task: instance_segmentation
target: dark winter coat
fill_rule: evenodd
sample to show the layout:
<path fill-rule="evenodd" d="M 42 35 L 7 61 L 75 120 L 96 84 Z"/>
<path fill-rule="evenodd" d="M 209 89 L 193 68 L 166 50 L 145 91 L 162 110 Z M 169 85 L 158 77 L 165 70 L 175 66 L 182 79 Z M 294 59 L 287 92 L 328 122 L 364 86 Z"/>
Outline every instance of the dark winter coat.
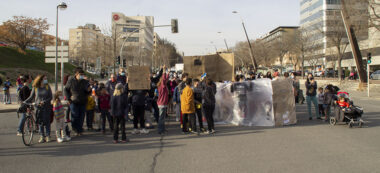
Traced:
<path fill-rule="evenodd" d="M 124 116 L 125 114 L 125 110 L 127 107 L 128 103 L 127 98 L 125 93 L 122 94 L 118 96 L 112 96 L 111 101 L 111 115 L 114 116 Z"/>
<path fill-rule="evenodd" d="M 78 80 L 74 77 L 71 77 L 66 84 L 64 91 L 65 95 L 68 100 L 72 100 L 70 101 L 75 104 L 79 104 L 83 105 L 87 104 L 87 96 L 92 92 L 88 90 L 88 88 L 90 85 L 88 81 L 83 79 L 82 80 Z"/>

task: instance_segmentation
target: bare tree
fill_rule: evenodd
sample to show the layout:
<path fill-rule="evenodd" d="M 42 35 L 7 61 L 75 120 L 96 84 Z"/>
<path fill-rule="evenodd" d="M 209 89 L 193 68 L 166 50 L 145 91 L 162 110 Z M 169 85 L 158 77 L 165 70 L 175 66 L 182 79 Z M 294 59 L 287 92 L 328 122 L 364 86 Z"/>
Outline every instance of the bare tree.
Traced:
<path fill-rule="evenodd" d="M 292 46 L 291 53 L 292 51 L 295 55 L 295 57 L 291 59 L 294 63 L 294 64 L 298 63 L 302 63 L 301 64 L 302 77 L 304 77 L 304 66 L 307 55 L 309 55 L 309 56 L 316 52 L 316 46 L 315 48 L 316 42 L 314 38 L 313 40 L 312 33 L 306 29 L 300 28 L 296 31 L 295 35 L 294 44 L 292 44 Z M 312 57 L 308 57 L 308 59 L 313 58 L 315 58 L 315 56 L 310 56 Z"/>
<path fill-rule="evenodd" d="M 380 2 L 377 0 L 369 0 L 369 4 L 370 10 L 369 17 L 370 25 L 371 27 L 375 27 L 379 32 L 380 30 Z"/>
<path fill-rule="evenodd" d="M 289 53 L 289 50 L 290 52 L 292 48 L 292 44 L 294 40 L 294 35 L 292 34 L 286 34 L 279 38 L 274 40 L 268 44 L 272 45 L 271 46 L 273 55 L 272 56 L 277 58 L 279 60 L 281 68 L 280 71 L 282 73 L 284 65 L 283 67 L 283 64 L 285 55 Z"/>
<path fill-rule="evenodd" d="M 13 18 L 7 21 L 3 22 L 3 25 L 0 26 L 0 39 L 5 41 L 16 45 L 23 50 L 25 50 L 27 46 L 37 45 L 40 44 L 43 36 L 49 28 L 49 24 L 47 23 L 47 19 L 36 18 L 32 18 L 23 16 L 13 16 Z"/>

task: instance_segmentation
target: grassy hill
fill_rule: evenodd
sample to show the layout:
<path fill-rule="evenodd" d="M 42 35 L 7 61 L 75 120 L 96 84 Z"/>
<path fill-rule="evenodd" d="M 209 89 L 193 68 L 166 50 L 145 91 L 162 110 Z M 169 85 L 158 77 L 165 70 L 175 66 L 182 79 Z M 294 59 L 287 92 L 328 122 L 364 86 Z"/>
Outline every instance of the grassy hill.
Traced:
<path fill-rule="evenodd" d="M 0 75 L 5 76 L 9 76 L 13 80 L 20 73 L 25 74 L 29 74 L 35 76 L 39 74 L 47 74 L 50 79 L 53 79 L 54 77 L 55 66 L 54 63 L 45 63 L 44 58 L 45 60 L 44 52 L 37 51 L 31 50 L 26 50 L 25 53 L 21 53 L 17 48 L 5 47 L 0 47 Z M 65 73 L 72 73 L 75 67 L 69 63 L 65 63 Z M 59 65 L 59 75 L 60 73 L 60 63 Z"/>

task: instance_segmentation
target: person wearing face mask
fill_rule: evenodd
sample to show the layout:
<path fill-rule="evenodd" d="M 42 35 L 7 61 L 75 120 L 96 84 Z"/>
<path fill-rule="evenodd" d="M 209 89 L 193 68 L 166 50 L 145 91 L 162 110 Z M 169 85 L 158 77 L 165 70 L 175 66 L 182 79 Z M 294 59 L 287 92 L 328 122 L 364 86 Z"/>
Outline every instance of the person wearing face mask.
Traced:
<path fill-rule="evenodd" d="M 122 68 L 120 68 L 119 73 L 117 76 L 117 83 L 122 83 L 120 84 L 125 85 L 126 83 L 126 75 L 127 77 L 125 70 Z"/>
<path fill-rule="evenodd" d="M 83 132 L 83 124 L 85 115 L 86 107 L 88 96 L 91 92 L 91 88 L 89 82 L 85 79 L 85 75 L 83 69 L 79 67 L 75 69 L 75 76 L 71 77 L 66 84 L 64 91 L 67 99 L 70 104 L 71 116 L 71 122 L 73 131 L 75 132 L 77 136 L 81 136 Z"/>
<path fill-rule="evenodd" d="M 110 80 L 108 81 L 107 82 L 105 86 L 108 93 L 109 94 L 115 93 L 114 92 L 115 89 L 117 82 L 118 84 L 117 79 L 114 74 L 111 74 Z"/>
<path fill-rule="evenodd" d="M 35 101 L 36 105 L 36 110 L 38 109 L 37 117 L 39 117 L 39 129 L 41 137 L 40 136 L 39 143 L 47 142 L 51 142 L 50 133 L 50 121 L 51 117 L 50 116 L 52 109 L 51 101 L 52 99 L 52 92 L 50 87 L 48 83 L 47 77 L 44 75 L 40 75 L 34 80 L 33 87 L 33 88 L 30 96 L 23 102 L 28 103 Z"/>
<path fill-rule="evenodd" d="M 315 108 L 315 112 L 317 119 L 321 119 L 320 115 L 319 114 L 318 101 L 316 95 L 317 97 L 317 83 L 315 80 L 313 75 L 312 74 L 308 74 L 308 77 L 306 82 L 305 83 L 306 89 L 306 93 L 307 97 L 306 98 L 308 109 L 309 116 L 309 120 L 312 120 L 311 104 L 313 103 Z"/>

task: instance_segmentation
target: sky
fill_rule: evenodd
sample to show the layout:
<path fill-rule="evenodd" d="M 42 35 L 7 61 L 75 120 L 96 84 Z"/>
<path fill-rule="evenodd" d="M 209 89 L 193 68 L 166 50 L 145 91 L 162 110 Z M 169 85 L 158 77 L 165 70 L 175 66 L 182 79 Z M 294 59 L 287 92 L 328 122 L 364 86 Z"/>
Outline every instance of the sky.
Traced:
<path fill-rule="evenodd" d="M 138 15 L 149 16 L 154 16 L 155 25 L 169 25 L 172 18 L 177 18 L 179 25 L 179 33 L 175 34 L 171 34 L 171 28 L 155 28 L 155 30 L 161 38 L 165 38 L 174 43 L 179 51 L 184 52 L 185 56 L 206 54 L 211 52 L 215 52 L 215 48 L 224 50 L 225 46 L 223 39 L 226 39 L 228 46 L 233 47 L 237 42 L 246 40 L 242 24 L 243 19 L 250 39 L 257 39 L 279 26 L 298 26 L 300 21 L 300 0 L 64 0 L 68 6 L 67 10 L 59 11 L 59 36 L 67 40 L 69 36 L 69 29 L 89 23 L 95 24 L 101 28 L 111 28 L 111 12 L 121 12 L 128 16 L 134 16 Z M 48 32 L 50 34 L 55 35 L 56 7 L 61 1 L 53 0 L 0 0 L 1 4 L 0 9 L 1 13 L 0 18 L 0 23 L 9 20 L 14 16 L 18 16 L 22 15 L 35 18 L 47 18 L 48 23 L 52 24 Z M 231 13 L 236 10 L 238 14 Z"/>

